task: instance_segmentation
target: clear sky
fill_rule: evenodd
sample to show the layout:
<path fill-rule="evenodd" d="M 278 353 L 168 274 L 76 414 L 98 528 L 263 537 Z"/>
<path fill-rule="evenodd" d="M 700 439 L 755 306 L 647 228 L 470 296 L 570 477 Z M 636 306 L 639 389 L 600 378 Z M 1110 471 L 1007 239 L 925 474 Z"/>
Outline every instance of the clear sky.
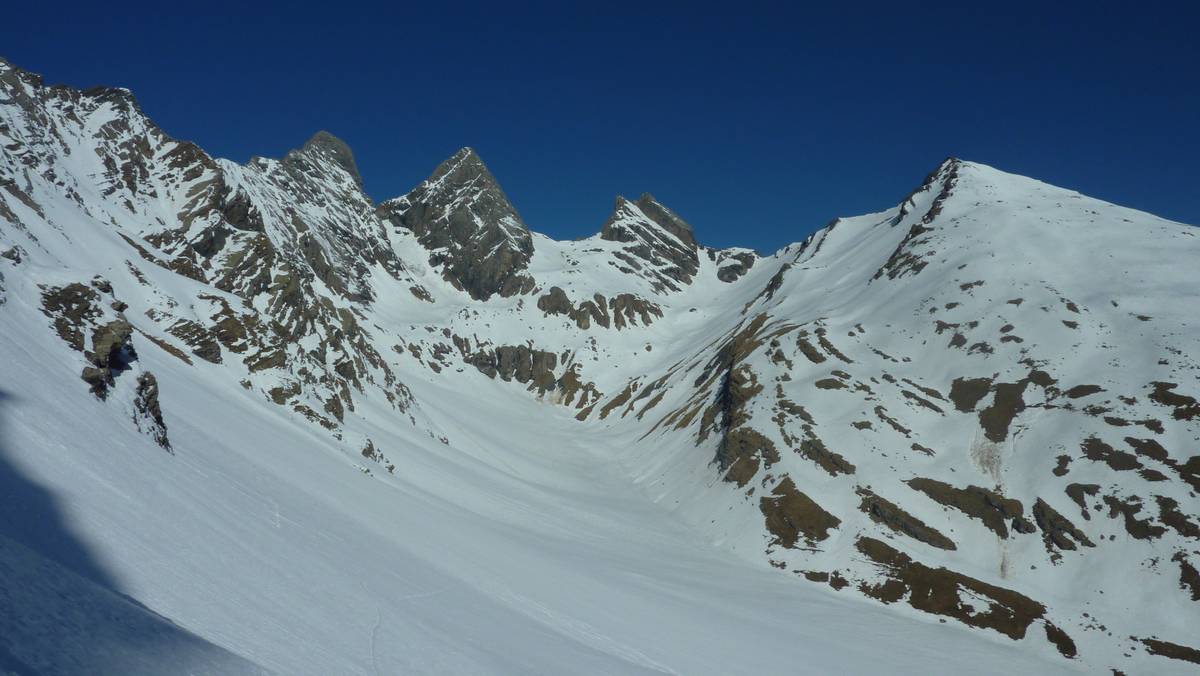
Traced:
<path fill-rule="evenodd" d="M 648 190 L 694 224 L 700 242 L 717 246 L 743 245 L 769 251 L 801 238 L 832 218 L 880 210 L 895 204 L 945 157 L 953 154 L 1181 221 L 1200 224 L 1200 3 L 928 3 L 916 2 L 752 3 L 461 2 L 430 0 L 419 3 L 288 5 L 156 2 L 10 3 L 0 21 L 0 54 L 54 83 L 123 85 L 134 91 L 146 112 L 171 135 L 195 141 L 212 154 L 243 162 L 253 155 L 280 156 L 323 128 L 352 145 L 370 195 L 378 200 L 405 193 L 461 145 L 477 148 L 531 228 L 563 239 L 597 232 L 618 193 L 633 197 Z"/>

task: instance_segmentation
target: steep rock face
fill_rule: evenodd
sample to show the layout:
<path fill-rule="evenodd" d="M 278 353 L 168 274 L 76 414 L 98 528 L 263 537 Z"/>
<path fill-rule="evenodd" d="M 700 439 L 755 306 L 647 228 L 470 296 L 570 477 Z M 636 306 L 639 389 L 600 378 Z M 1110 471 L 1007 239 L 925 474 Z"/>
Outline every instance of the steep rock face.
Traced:
<path fill-rule="evenodd" d="M 600 239 L 626 244 L 616 256 L 627 271 L 650 278 L 656 293 L 674 292 L 691 283 L 698 270 L 698 249 L 691 226 L 659 202 L 648 192 L 632 202 L 621 196 L 617 196 L 613 211 L 601 229 Z"/>
<path fill-rule="evenodd" d="M 441 268 L 445 279 L 477 300 L 485 300 L 496 294 L 505 297 L 529 292 L 533 287 L 533 280 L 524 272 L 533 252 L 532 239 L 528 229 L 474 149 L 464 148 L 439 166 L 427 180 L 403 197 L 380 204 L 378 214 L 395 226 L 409 230 L 430 253 L 430 263 Z"/>
<path fill-rule="evenodd" d="M 122 298 L 140 296 L 147 300 L 120 317 L 134 330 L 176 358 L 222 364 L 234 357 L 247 369 L 247 386 L 293 393 L 285 402 L 335 427 L 340 421 L 314 412 L 353 409 L 353 395 L 372 387 L 397 408 L 409 405 L 408 395 L 357 320 L 372 297 L 370 278 L 376 272 L 393 279 L 408 278 L 369 199 L 363 192 L 352 154 L 341 141 L 323 131 L 281 160 L 256 158 L 244 166 L 210 157 L 193 144 L 172 139 L 145 116 L 128 90 L 108 87 L 86 90 L 45 86 L 40 77 L 0 61 L 0 144 L 0 215 L 17 251 L 32 251 L 41 261 L 68 269 L 117 271 L 111 278 Z M 55 324 L 78 322 L 71 314 L 84 311 L 90 300 L 65 294 Z M 92 364 L 84 377 L 102 395 L 113 377 L 107 364 Z M 155 269 L 183 277 L 199 286 L 154 285 Z M 104 261 L 89 250 L 113 243 L 121 252 Z M 83 332 L 69 341 L 82 347 Z"/>
<path fill-rule="evenodd" d="M 392 249 L 388 246 L 383 224 L 374 215 L 374 205 L 361 189 L 361 180 L 351 150 L 339 139 L 324 131 L 317 133 L 300 148 L 287 154 L 277 165 L 284 171 L 275 171 L 274 163 L 260 161 L 251 165 L 256 171 L 243 173 L 243 178 L 264 193 L 260 199 L 267 205 L 266 210 L 282 202 L 291 207 L 275 217 L 281 228 L 289 227 L 293 230 L 286 241 L 295 243 L 290 255 L 303 260 L 321 282 L 340 295 L 354 301 L 370 301 L 371 293 L 366 281 L 371 267 L 380 266 L 392 277 L 401 277 L 402 266 Z"/>
<path fill-rule="evenodd" d="M 361 179 L 348 146 L 326 132 L 319 132 L 300 148 L 290 152 L 281 160 L 256 158 L 244 167 L 221 161 L 224 196 L 219 219 L 211 215 L 201 240 L 207 244 L 202 251 L 215 269 L 209 279 L 218 287 L 248 298 L 267 291 L 281 273 L 307 288 L 317 281 L 337 296 L 353 302 L 370 302 L 369 272 L 377 265 L 393 277 L 402 277 L 402 265 L 387 243 L 384 225 L 374 216 L 374 206 L 361 189 Z"/>
<path fill-rule="evenodd" d="M 491 350 L 482 350 L 466 357 L 465 361 L 474 366 L 482 373 L 493 378 L 498 376 L 505 381 L 514 380 L 520 383 L 527 383 L 541 394 L 550 390 L 558 383 L 554 372 L 557 366 L 557 354 L 535 349 L 525 345 L 517 346 L 498 346 Z"/>

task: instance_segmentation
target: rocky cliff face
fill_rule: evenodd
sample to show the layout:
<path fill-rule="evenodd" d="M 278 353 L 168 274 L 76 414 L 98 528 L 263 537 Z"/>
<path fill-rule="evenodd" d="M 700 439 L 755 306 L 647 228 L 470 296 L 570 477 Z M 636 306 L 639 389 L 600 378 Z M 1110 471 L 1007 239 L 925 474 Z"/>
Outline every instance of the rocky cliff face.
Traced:
<path fill-rule="evenodd" d="M 407 467 L 423 467 L 424 439 L 475 465 L 531 438 L 494 413 L 515 401 L 572 424 L 573 433 L 703 540 L 834 595 L 871 598 L 895 614 L 930 614 L 1084 667 L 1160 670 L 1188 664 L 1199 647 L 1185 628 L 1200 617 L 1200 458 L 1193 443 L 1200 431 L 1200 347 L 1194 284 L 1200 248 L 1195 229 L 969 162 L 948 159 L 897 206 L 877 214 L 841 219 L 770 256 L 700 246 L 689 224 L 649 195 L 618 202 L 596 237 L 564 243 L 530 232 L 476 152 L 463 148 L 403 197 L 372 203 L 347 145 L 323 131 L 283 158 L 234 164 L 164 134 L 124 89 L 47 87 L 38 77 L 0 61 L 0 329 L 29 331 L 52 342 L 41 371 L 153 444 L 181 456 L 195 451 L 193 381 L 236 400 L 222 415 L 248 409 L 333 445 L 381 480 L 403 482 Z M 500 462 L 498 484 L 517 470 Z"/>
<path fill-rule="evenodd" d="M 445 279 L 477 300 L 486 300 L 496 293 L 505 297 L 530 292 L 534 281 L 524 272 L 534 251 L 530 232 L 490 172 L 473 149 L 463 148 L 439 166 L 429 178 L 404 197 L 383 202 L 377 213 L 395 227 L 410 230 L 430 253 L 429 263 L 441 269 Z"/>
<path fill-rule="evenodd" d="M 104 266 L 118 271 L 124 292 L 142 288 L 147 302 L 136 308 L 138 331 L 182 358 L 220 364 L 235 360 L 246 370 L 244 379 L 322 423 L 330 426 L 367 386 L 380 390 L 379 396 L 403 409 L 408 397 L 359 324 L 356 309 L 371 299 L 370 275 L 381 273 L 399 280 L 405 275 L 371 202 L 362 192 L 352 155 L 345 145 L 324 131 L 281 160 L 255 159 L 245 166 L 211 158 L 195 145 L 171 139 L 143 114 L 129 91 L 110 88 L 81 91 L 43 85 L 39 77 L 0 63 L 0 83 L 9 102 L 3 110 L 5 189 L 15 209 L 3 207 L 9 226 L 23 233 L 24 246 L 67 270 L 88 259 L 87 245 L 69 225 L 81 220 L 102 224 L 104 236 L 121 242 L 126 252 Z M 181 295 L 151 282 L 155 267 L 201 285 Z M 61 194 L 63 202 L 47 213 L 37 194 Z M 61 241 L 45 242 L 36 232 L 47 227 Z"/>
<path fill-rule="evenodd" d="M 633 203 L 618 195 L 612 213 L 601 229 L 600 239 L 623 243 L 622 249 L 614 254 L 618 261 L 630 272 L 649 276 L 655 292 L 679 291 L 681 287 L 691 283 L 698 270 L 698 249 L 691 226 L 655 200 L 653 196 L 646 193 Z"/>

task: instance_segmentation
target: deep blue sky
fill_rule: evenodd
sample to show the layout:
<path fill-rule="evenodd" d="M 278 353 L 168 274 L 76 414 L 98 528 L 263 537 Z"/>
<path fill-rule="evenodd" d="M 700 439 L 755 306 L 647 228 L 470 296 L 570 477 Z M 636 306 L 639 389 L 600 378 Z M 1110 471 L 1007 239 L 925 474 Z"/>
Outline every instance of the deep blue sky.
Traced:
<path fill-rule="evenodd" d="M 212 154 L 244 162 L 253 155 L 280 156 L 322 127 L 345 139 L 354 149 L 369 193 L 377 200 L 405 193 L 461 145 L 477 148 L 531 228 L 562 238 L 593 234 L 607 216 L 614 195 L 650 192 L 692 222 L 702 243 L 774 249 L 837 217 L 879 210 L 896 203 L 948 154 L 976 160 L 1180 221 L 1200 224 L 1200 12 L 1193 3 L 1004 3 L 1004 10 L 977 10 L 974 3 L 827 3 L 837 8 L 765 3 L 680 4 L 428 2 L 384 9 L 342 1 L 321 9 L 204 3 L 12 3 L 0 24 L 0 54 L 55 83 L 121 85 L 134 90 L 144 110 L 170 134 L 197 142 Z"/>

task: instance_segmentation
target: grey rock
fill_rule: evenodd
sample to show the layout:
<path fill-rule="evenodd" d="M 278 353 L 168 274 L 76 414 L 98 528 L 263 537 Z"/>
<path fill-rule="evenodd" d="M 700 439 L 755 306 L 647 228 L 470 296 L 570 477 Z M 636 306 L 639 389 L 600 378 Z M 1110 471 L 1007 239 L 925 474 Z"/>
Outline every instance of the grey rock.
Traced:
<path fill-rule="evenodd" d="M 687 246 L 695 248 L 697 245 L 692 228 L 687 222 L 656 200 L 653 195 L 647 192 L 640 196 L 635 203 L 645 215 L 665 230 L 678 238 Z"/>
<path fill-rule="evenodd" d="M 134 404 L 135 411 L 133 418 L 139 430 L 151 436 L 159 446 L 169 451 L 173 450 L 167 435 L 167 427 L 164 421 L 159 400 L 159 387 L 155 376 L 149 372 L 144 372 L 138 378 Z"/>
<path fill-rule="evenodd" d="M 403 197 L 379 205 L 378 214 L 395 226 L 411 231 L 431 254 L 430 263 L 441 267 L 444 277 L 451 283 L 477 300 L 485 300 L 495 294 L 507 297 L 532 291 L 533 279 L 524 272 L 533 253 L 532 238 L 527 227 L 479 156 L 471 148 L 464 148 L 439 166 L 427 180 Z"/>
<path fill-rule="evenodd" d="M 114 384 L 115 375 L 128 367 L 128 363 L 137 357 L 130 340 L 132 335 L 133 327 L 123 319 L 117 319 L 95 329 L 92 336 L 92 350 L 89 356 L 92 365 L 84 368 L 80 377 L 88 383 L 92 392 L 102 400 L 106 398 L 110 387 Z"/>
<path fill-rule="evenodd" d="M 345 142 L 326 131 L 322 130 L 313 135 L 304 145 L 299 152 L 318 155 L 332 162 L 346 171 L 354 180 L 361 189 L 362 179 L 357 167 L 352 151 Z"/>
<path fill-rule="evenodd" d="M 527 345 L 501 346 L 467 355 L 464 360 L 492 379 L 498 377 L 504 380 L 528 384 L 530 389 L 542 394 L 553 389 L 558 383 L 558 377 L 553 373 L 558 365 L 558 356 L 552 352 L 535 349 Z"/>
<path fill-rule="evenodd" d="M 758 257 L 753 252 L 736 250 L 724 250 L 710 253 L 719 266 L 717 274 L 719 281 L 731 283 L 739 279 L 749 271 L 757 261 Z"/>
<path fill-rule="evenodd" d="M 616 198 L 613 211 L 601 229 L 600 236 L 604 240 L 620 242 L 626 245 L 616 256 L 625 266 L 626 271 L 649 278 L 658 292 L 678 291 L 685 285 L 690 284 L 699 269 L 698 251 L 691 226 L 656 200 L 647 192 L 633 203 L 620 196 Z"/>
<path fill-rule="evenodd" d="M 563 289 L 556 286 L 550 289 L 548 293 L 538 298 L 537 307 L 548 315 L 569 315 L 575 308 Z"/>

